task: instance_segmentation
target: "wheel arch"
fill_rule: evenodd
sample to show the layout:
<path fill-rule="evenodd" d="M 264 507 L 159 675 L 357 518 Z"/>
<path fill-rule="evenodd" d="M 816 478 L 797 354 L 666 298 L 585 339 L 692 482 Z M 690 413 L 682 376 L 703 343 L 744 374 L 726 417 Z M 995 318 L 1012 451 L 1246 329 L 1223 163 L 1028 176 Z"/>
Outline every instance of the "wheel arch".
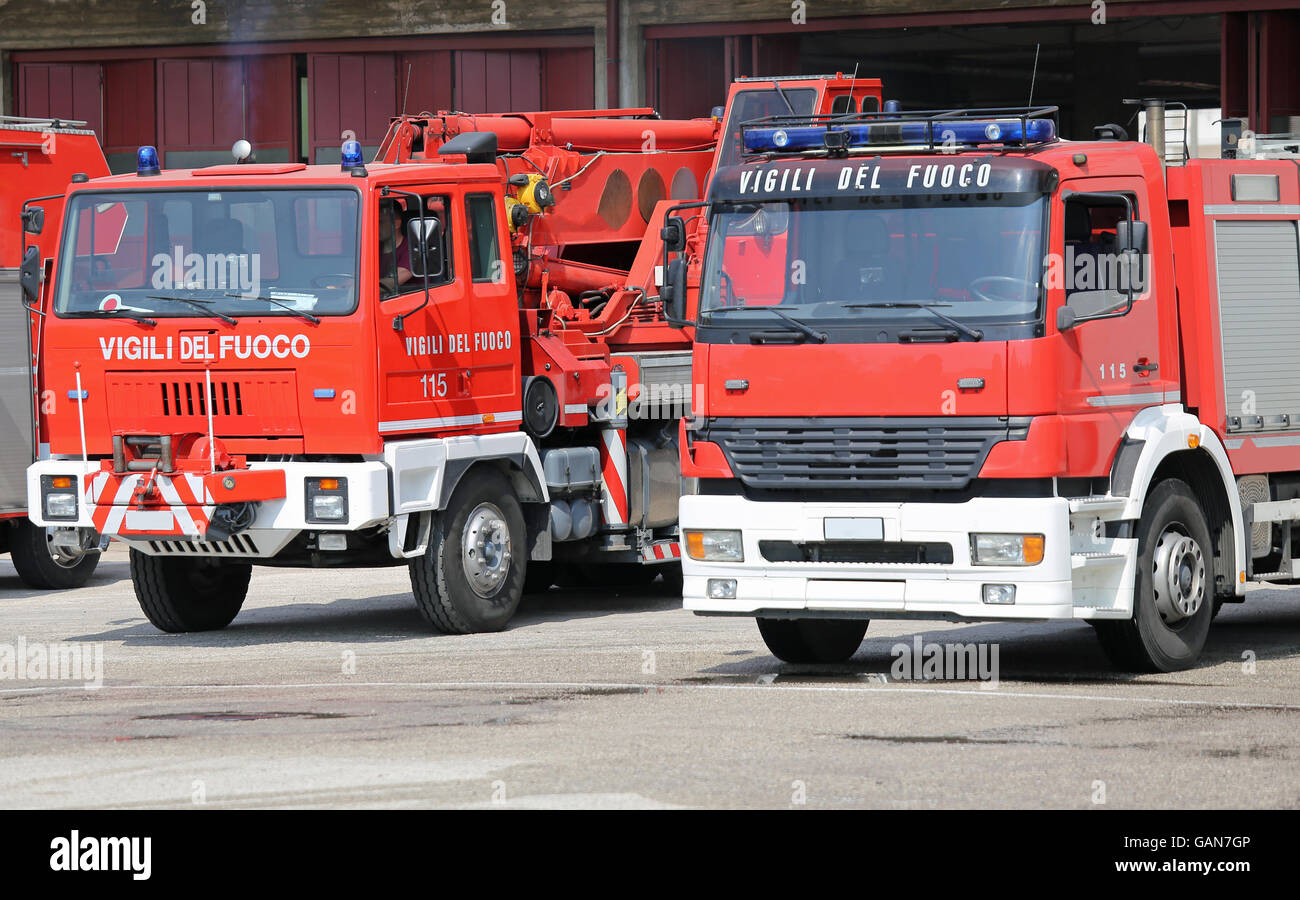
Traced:
<path fill-rule="evenodd" d="M 1214 542 L 1216 585 L 1220 593 L 1243 594 L 1246 555 L 1244 519 L 1230 462 L 1223 444 L 1214 431 L 1178 406 L 1161 406 L 1141 410 L 1125 432 L 1126 444 L 1141 442 L 1141 449 L 1134 462 L 1131 454 L 1118 453 L 1114 465 L 1124 471 L 1112 470 L 1112 484 L 1122 479 L 1128 482 L 1129 503 L 1124 512 L 1124 519 L 1138 520 L 1149 493 L 1162 481 L 1178 477 L 1192 489 L 1205 516 Z"/>

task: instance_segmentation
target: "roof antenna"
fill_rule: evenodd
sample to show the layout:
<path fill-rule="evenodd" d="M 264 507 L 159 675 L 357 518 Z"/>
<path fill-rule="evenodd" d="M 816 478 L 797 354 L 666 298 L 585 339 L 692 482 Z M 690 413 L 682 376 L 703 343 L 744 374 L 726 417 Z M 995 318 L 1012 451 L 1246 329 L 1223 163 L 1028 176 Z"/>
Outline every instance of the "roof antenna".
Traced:
<path fill-rule="evenodd" d="M 853 93 L 855 85 L 856 77 L 860 63 L 855 60 L 855 66 L 850 80 L 849 95 L 848 93 L 850 107 L 851 111 L 855 107 L 855 103 Z"/>
<path fill-rule="evenodd" d="M 405 116 L 407 106 L 407 102 L 409 98 L 409 84 L 413 66 L 413 63 L 408 63 L 408 69 L 405 83 L 400 117 L 404 118 Z"/>
<path fill-rule="evenodd" d="M 1036 46 L 1034 62 L 1031 77 L 1031 82 L 1029 94 L 1028 108 L 1032 108 L 1032 101 L 1036 78 L 1036 72 L 1039 56 L 1039 52 L 1042 44 L 1037 42 Z"/>

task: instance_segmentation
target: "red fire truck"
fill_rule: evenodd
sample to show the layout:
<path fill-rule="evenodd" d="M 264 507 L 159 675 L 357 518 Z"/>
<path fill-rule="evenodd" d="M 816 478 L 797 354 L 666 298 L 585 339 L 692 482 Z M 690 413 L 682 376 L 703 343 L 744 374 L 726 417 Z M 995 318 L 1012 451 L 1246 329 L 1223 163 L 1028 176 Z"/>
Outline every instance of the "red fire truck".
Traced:
<path fill-rule="evenodd" d="M 1294 582 L 1300 575 L 1293 537 L 1300 518 L 1300 361 L 1290 335 L 1300 334 L 1299 185 L 1296 159 L 1179 159 L 1166 169 L 1161 129 L 1134 143 L 1119 126 L 1101 126 L 1088 142 L 1058 139 L 1054 109 L 916 111 L 833 117 L 770 117 L 744 125 L 745 156 L 715 173 L 708 195 L 708 244 L 702 255 L 693 367 L 704 393 L 682 430 L 683 472 L 699 485 L 681 504 L 685 607 L 701 614 L 754 616 L 770 651 L 785 661 L 837 661 L 854 655 L 870 618 L 1088 621 L 1113 662 L 1126 669 L 1175 671 L 1195 664 L 1220 603 L 1244 601 L 1248 581 Z M 696 263 L 683 255 L 669 262 L 664 295 L 676 317 Z"/>
<path fill-rule="evenodd" d="M 61 198 L 71 179 L 106 175 L 109 169 L 94 135 L 82 122 L 0 116 L 0 418 L 0 552 L 8 552 L 22 581 L 32 588 L 71 588 L 87 582 L 99 560 L 99 536 L 91 530 L 64 526 L 40 527 L 27 518 L 26 468 L 48 450 L 42 426 L 43 415 L 57 408 L 59 400 L 41 391 L 34 378 L 47 310 L 39 305 L 29 306 L 24 291 L 34 285 L 20 283 L 20 263 L 27 257 L 35 278 L 53 255 L 62 214 Z"/>
<path fill-rule="evenodd" d="M 537 587 L 564 580 L 635 581 L 678 575 L 679 420 L 690 397 L 690 337 L 665 319 L 656 284 L 664 212 L 683 202 L 698 202 L 718 151 L 740 152 L 739 133 L 719 145 L 719 120 L 664 121 L 647 108 L 480 116 L 445 113 L 399 117 L 369 165 L 355 142 L 344 143 L 341 166 L 242 163 L 191 170 L 161 170 L 154 148 L 140 149 L 138 173 L 75 184 L 52 277 L 43 369 L 47 386 L 69 401 L 50 417 L 50 457 L 29 469 L 28 492 L 41 524 L 88 527 L 130 544 L 133 585 L 149 621 L 167 632 L 220 628 L 235 618 L 246 596 L 252 566 L 408 566 L 418 607 L 435 629 L 463 633 L 505 627 L 529 578 Z M 734 95 L 755 114 L 777 111 L 816 113 L 879 94 L 879 83 L 838 77 L 752 85 Z"/>

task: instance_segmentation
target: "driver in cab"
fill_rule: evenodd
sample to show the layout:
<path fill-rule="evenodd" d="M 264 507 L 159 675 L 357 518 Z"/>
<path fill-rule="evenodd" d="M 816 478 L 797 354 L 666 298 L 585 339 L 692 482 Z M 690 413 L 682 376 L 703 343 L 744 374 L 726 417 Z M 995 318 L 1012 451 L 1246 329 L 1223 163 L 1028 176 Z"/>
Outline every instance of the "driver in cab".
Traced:
<path fill-rule="evenodd" d="M 399 205 L 393 201 L 384 201 L 380 207 L 380 226 L 379 230 L 380 242 L 380 285 L 382 293 L 391 295 L 397 292 L 399 286 L 404 285 L 412 279 L 409 244 L 406 242 Z"/>

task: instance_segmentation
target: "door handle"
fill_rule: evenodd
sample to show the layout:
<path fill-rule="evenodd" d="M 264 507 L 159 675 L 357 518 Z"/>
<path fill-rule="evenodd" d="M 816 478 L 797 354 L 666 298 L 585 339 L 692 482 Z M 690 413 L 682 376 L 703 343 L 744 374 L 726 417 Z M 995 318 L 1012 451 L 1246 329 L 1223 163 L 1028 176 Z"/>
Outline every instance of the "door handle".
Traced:
<path fill-rule="evenodd" d="M 1132 366 L 1132 370 L 1139 375 L 1144 376 L 1158 371 L 1158 363 L 1146 363 L 1144 359 L 1141 359 Z"/>

